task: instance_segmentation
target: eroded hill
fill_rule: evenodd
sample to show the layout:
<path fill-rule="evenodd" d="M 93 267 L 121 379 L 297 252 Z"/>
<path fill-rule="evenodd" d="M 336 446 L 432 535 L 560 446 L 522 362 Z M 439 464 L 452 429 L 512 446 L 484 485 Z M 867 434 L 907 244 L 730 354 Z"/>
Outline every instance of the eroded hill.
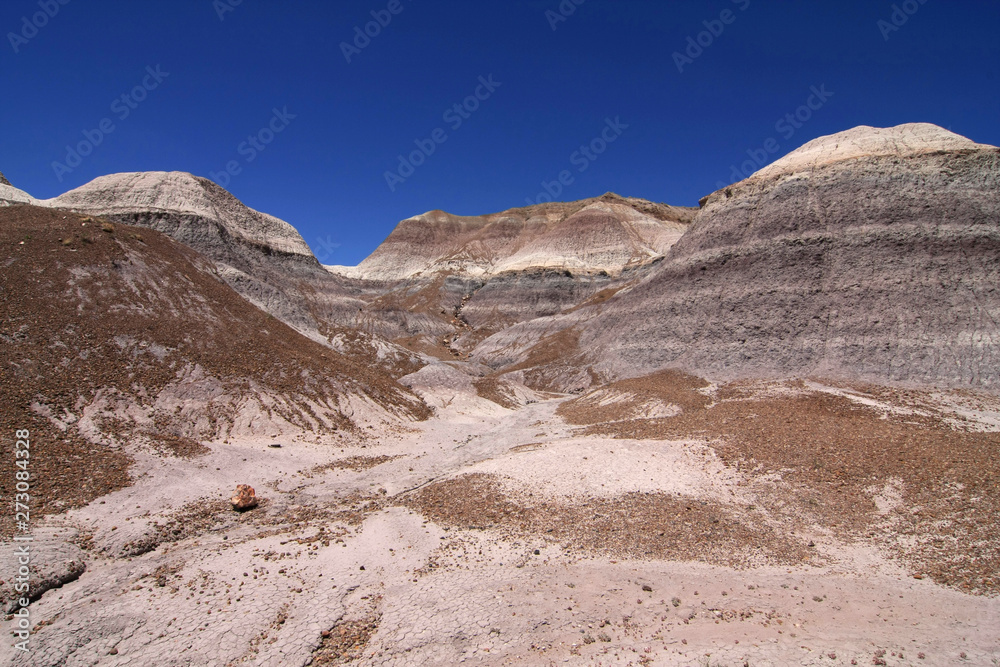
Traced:
<path fill-rule="evenodd" d="M 192 456 L 207 450 L 201 442 L 305 432 L 332 442 L 357 440 L 363 426 L 427 418 L 429 412 L 421 401 L 379 368 L 359 364 L 306 337 L 246 301 L 220 279 L 213 264 L 195 251 L 152 230 L 31 206 L 0 208 L 0 244 L 7 255 L 0 277 L 0 306 L 4 315 L 0 335 L 4 376 L 0 389 L 0 424 L 8 432 L 29 427 L 38 442 L 32 456 L 41 514 L 77 506 L 129 483 L 129 459 L 139 452 Z M 7 475 L 0 484 L 5 494 L 12 492 L 13 478 Z"/>
<path fill-rule="evenodd" d="M 605 378 L 628 377 L 673 366 L 722 378 L 816 376 L 947 386 L 992 387 L 999 383 L 1000 293 L 1000 149 L 976 144 L 931 125 L 910 125 L 887 129 L 863 128 L 815 140 L 746 180 L 708 196 L 690 229 L 646 279 L 597 306 L 560 316 L 528 322 L 499 333 L 478 347 L 472 357 L 500 371 L 530 358 L 532 349 L 557 334 L 572 337 L 579 362 Z"/>

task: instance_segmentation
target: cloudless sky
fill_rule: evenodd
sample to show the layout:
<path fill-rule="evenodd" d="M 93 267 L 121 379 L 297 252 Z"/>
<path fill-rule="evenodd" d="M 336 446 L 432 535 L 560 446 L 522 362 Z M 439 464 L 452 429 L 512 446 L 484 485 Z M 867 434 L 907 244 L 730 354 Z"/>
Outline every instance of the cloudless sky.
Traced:
<path fill-rule="evenodd" d="M 563 201 L 613 192 L 687 206 L 734 179 L 733 168 L 753 159 L 767 163 L 818 136 L 861 125 L 888 126 L 909 122 L 932 122 L 979 142 L 1000 145 L 1000 1 L 945 0 L 784 2 L 759 0 L 670 1 L 657 0 L 504 0 L 397 0 L 401 9 L 348 63 L 342 48 L 380 12 L 384 22 L 390 0 L 291 1 L 263 0 L 2 0 L 0 15 L 0 169 L 14 185 L 39 198 L 52 197 L 110 172 L 181 170 L 212 178 L 234 161 L 241 172 L 228 179 L 227 189 L 250 206 L 295 224 L 324 264 L 357 264 L 403 219 L 435 208 L 466 215 L 494 212 L 536 201 L 547 182 Z M 434 152 L 392 189 L 384 176 L 440 129 Z M 115 126 L 69 173 L 52 166 L 67 161 L 67 148 L 95 138 L 104 119 Z M 484 87 L 459 127 L 449 109 L 476 93 L 480 76 L 500 84 L 490 95 Z M 601 136 L 609 119 L 620 122 L 601 155 L 575 153 Z M 679 70 L 676 60 L 702 32 L 702 48 Z M 281 132 L 258 134 L 271 123 L 274 108 L 295 116 L 275 124 Z M 141 101 L 115 102 L 146 82 Z M 250 151 L 248 136 L 272 140 Z M 158 66 L 167 75 L 158 82 L 146 73 Z M 797 111 L 805 121 L 778 123 Z"/>

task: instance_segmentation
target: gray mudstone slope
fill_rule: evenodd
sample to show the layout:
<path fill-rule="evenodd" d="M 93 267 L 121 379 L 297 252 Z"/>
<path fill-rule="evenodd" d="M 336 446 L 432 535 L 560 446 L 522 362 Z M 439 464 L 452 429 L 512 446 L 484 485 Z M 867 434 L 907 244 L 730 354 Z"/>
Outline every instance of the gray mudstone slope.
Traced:
<path fill-rule="evenodd" d="M 259 307 L 303 332 L 314 334 L 327 321 L 348 319 L 347 313 L 357 311 L 357 303 L 342 285 L 344 281 L 324 270 L 294 227 L 278 218 L 249 208 L 212 181 L 181 172 L 141 172 L 104 176 L 44 203 L 48 206 L 76 211 L 124 223 L 155 229 L 196 250 L 217 263 L 220 276 L 239 293 Z"/>
<path fill-rule="evenodd" d="M 633 376 L 671 366 L 722 377 L 749 376 L 827 375 L 895 382 L 987 387 L 1000 385 L 1000 199 L 1000 149 L 976 144 L 929 125 L 882 129 L 861 128 L 813 142 L 749 179 L 708 196 L 694 224 L 651 277 L 621 298 L 613 299 L 601 314 L 582 325 L 581 344 L 598 369 L 615 376 Z M 853 144 L 868 150 L 846 150 Z"/>

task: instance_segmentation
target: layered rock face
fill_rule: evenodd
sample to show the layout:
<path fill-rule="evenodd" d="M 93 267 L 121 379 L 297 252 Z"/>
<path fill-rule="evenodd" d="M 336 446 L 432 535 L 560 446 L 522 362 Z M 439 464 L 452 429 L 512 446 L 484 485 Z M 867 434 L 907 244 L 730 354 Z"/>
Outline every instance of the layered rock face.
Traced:
<path fill-rule="evenodd" d="M 1000 173 L 1000 149 L 975 143 L 931 125 L 920 124 L 884 129 L 863 127 L 815 140 L 744 181 L 708 196 L 693 226 L 650 277 L 627 294 L 610 300 L 601 313 L 586 313 L 557 326 L 579 328 L 581 348 L 599 371 L 612 376 L 630 376 L 674 366 L 723 377 L 821 375 L 899 382 L 991 387 L 1000 383 Z"/>
<path fill-rule="evenodd" d="M 15 187 L 0 173 L 0 206 L 7 206 L 21 204 L 35 203 L 37 201 L 27 193 Z"/>
<path fill-rule="evenodd" d="M 31 527 L 13 511 L 0 513 L 0 564 L 31 551 L 29 586 L 0 577 L 0 609 L 10 613 L 31 599 L 31 651 L 0 647 L 8 665 L 147 664 L 436 664 L 600 661 L 614 651 L 650 664 L 802 664 L 803 648 L 819 663 L 902 664 L 902 646 L 917 664 L 995 664 L 1000 598 L 1000 392 L 996 392 L 1000 152 L 924 125 L 885 130 L 864 128 L 814 142 L 752 178 L 706 197 L 693 225 L 690 212 L 612 196 L 464 220 L 438 213 L 407 224 L 362 272 L 341 269 L 322 277 L 286 227 L 229 201 L 210 187 L 182 175 L 163 199 L 158 175 L 117 196 L 111 186 L 86 213 L 21 204 L 0 209 L 0 427 L 19 463 L 0 477 L 0 497 L 13 498 L 30 486 Z M 308 314 L 321 342 L 301 334 L 229 287 L 238 265 L 288 300 L 286 314 Z M 338 322 L 317 311 L 325 284 L 349 292 L 360 307 Z M 371 332 L 384 331 L 426 354 L 418 360 Z M 922 390 L 883 386 L 885 380 L 931 384 Z M 160 224 L 189 245 L 146 227 Z"/>
<path fill-rule="evenodd" d="M 329 267 L 332 271 L 372 280 L 394 281 L 445 272 L 452 272 L 486 278 L 504 273 L 543 268 L 585 272 L 619 273 L 626 267 L 647 262 L 663 254 L 682 234 L 693 217 L 694 209 L 672 207 L 636 199 L 626 199 L 610 193 L 600 198 L 569 203 L 542 204 L 484 216 L 465 217 L 434 211 L 403 221 L 377 249 L 357 267 Z"/>
<path fill-rule="evenodd" d="M 619 282 L 640 276 L 682 237 L 695 211 L 606 195 L 587 203 L 577 211 L 548 226 L 542 233 L 524 240 L 517 250 L 496 264 L 489 279 L 462 310 L 466 320 L 474 326 L 487 326 L 492 323 L 505 324 L 554 314 L 585 301 L 601 290 Z"/>
<path fill-rule="evenodd" d="M 300 235 L 291 225 L 273 216 L 250 209 L 212 181 L 181 172 L 142 172 L 104 176 L 53 199 L 42 202 L 47 206 L 89 214 L 115 221 L 152 228 L 188 245 L 216 262 L 221 276 L 238 292 L 252 302 L 301 331 L 315 335 L 331 321 L 345 321 L 359 305 L 342 285 L 321 267 Z"/>
<path fill-rule="evenodd" d="M 466 355 L 483 338 L 515 323 L 562 312 L 619 283 L 637 281 L 682 236 L 696 211 L 611 195 L 579 202 L 546 204 L 478 217 L 460 217 L 437 211 L 403 221 L 377 250 L 358 267 L 321 267 L 297 231 L 286 222 L 247 207 L 211 181 L 180 172 L 147 172 L 108 175 L 41 204 L 161 231 L 214 261 L 219 275 L 241 295 L 279 319 L 318 340 L 332 341 L 350 338 L 356 351 L 359 331 L 370 338 L 365 347 L 372 362 L 386 361 L 405 372 L 419 362 L 385 340 L 396 341 L 418 354 L 450 358 Z"/>
<path fill-rule="evenodd" d="M 484 216 L 463 217 L 435 211 L 406 220 L 358 267 L 321 267 L 295 229 L 281 220 L 248 208 L 212 182 L 182 173 L 119 174 L 105 177 L 42 204 L 160 230 L 214 260 L 217 274 L 244 297 L 291 326 L 340 350 L 386 366 L 399 378 L 432 359 L 470 359 L 548 389 L 582 389 L 602 379 L 633 376 L 673 366 L 718 377 L 812 375 L 846 376 L 882 381 L 988 386 L 997 384 L 998 261 L 998 151 L 925 123 L 885 129 L 861 127 L 813 141 L 743 181 L 703 198 L 700 209 L 678 208 L 610 194 L 580 202 L 543 204 Z M 27 204 L 35 200 L 8 185 L 0 185 L 0 200 Z"/>
<path fill-rule="evenodd" d="M 460 217 L 437 211 L 402 221 L 382 245 L 357 267 L 326 267 L 338 275 L 384 285 L 382 293 L 365 310 L 385 326 L 384 332 L 419 348 L 450 346 L 456 356 L 467 353 L 481 339 L 517 322 L 552 315 L 581 304 L 609 286 L 639 279 L 683 234 L 697 209 L 675 207 L 608 194 L 599 198 L 570 203 L 545 204 L 476 217 Z"/>
<path fill-rule="evenodd" d="M 211 250 L 225 237 L 243 245 L 255 246 L 268 253 L 312 258 L 312 253 L 297 231 L 289 224 L 274 217 L 248 208 L 212 181 L 181 172 L 138 172 L 103 176 L 46 202 L 50 206 L 75 210 L 86 213 L 100 211 L 105 218 L 140 214 L 169 213 L 179 217 L 156 220 L 161 231 L 200 251 L 197 245 Z M 215 224 L 198 224 L 199 220 Z"/>

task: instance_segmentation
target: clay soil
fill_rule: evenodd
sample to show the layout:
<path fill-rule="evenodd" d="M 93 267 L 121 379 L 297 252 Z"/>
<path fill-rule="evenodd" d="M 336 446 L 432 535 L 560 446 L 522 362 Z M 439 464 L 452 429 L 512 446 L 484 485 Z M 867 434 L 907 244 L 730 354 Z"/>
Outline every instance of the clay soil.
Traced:
<path fill-rule="evenodd" d="M 32 206 L 0 208 L 0 246 L 9 258 L 0 275 L 0 353 L 4 370 L 0 388 L 0 428 L 4 434 L 27 428 L 32 434 L 33 514 L 37 517 L 79 506 L 129 484 L 131 456 L 121 444 L 133 437 L 149 443 L 150 449 L 171 456 L 196 456 L 209 450 L 178 430 L 185 427 L 169 414 L 157 414 L 153 427 L 131 423 L 111 415 L 98 419 L 104 433 L 83 437 L 75 427 L 81 409 L 100 395 L 118 403 L 148 404 L 187 367 L 197 367 L 218 379 L 231 396 L 267 391 L 292 397 L 285 417 L 304 426 L 311 419 L 309 400 L 348 390 L 366 394 L 389 409 L 426 419 L 428 408 L 378 369 L 354 364 L 248 304 L 213 274 L 213 268 L 200 255 L 156 232 Z M 13 475 L 0 475 L 0 495 L 13 494 Z M 11 515 L 5 512 L 0 519 L 0 535 L 11 535 Z M 332 427 L 353 429 L 349 419 L 339 416 Z M 213 425 L 233 416 L 222 413 L 206 416 Z"/>
<path fill-rule="evenodd" d="M 771 510 L 792 524 L 817 524 L 846 539 L 869 539 L 894 546 L 914 576 L 929 576 L 940 583 L 978 594 L 996 595 L 1000 590 L 1000 495 L 1000 433 L 969 431 L 949 423 L 939 415 L 892 413 L 841 396 L 804 389 L 801 383 L 789 383 L 787 395 L 760 396 L 751 386 L 723 386 L 713 393 L 700 392 L 708 383 L 681 374 L 667 373 L 614 385 L 683 406 L 682 414 L 666 419 L 613 421 L 613 413 L 586 409 L 585 398 L 561 405 L 560 413 L 575 424 L 597 421 L 584 429 L 587 434 L 636 439 L 670 439 L 696 437 L 708 441 L 726 464 L 759 480 L 761 498 Z M 907 409 L 922 392 L 867 387 L 857 395 Z M 887 484 L 900 487 L 898 505 L 887 514 L 880 511 L 873 497 Z"/>

